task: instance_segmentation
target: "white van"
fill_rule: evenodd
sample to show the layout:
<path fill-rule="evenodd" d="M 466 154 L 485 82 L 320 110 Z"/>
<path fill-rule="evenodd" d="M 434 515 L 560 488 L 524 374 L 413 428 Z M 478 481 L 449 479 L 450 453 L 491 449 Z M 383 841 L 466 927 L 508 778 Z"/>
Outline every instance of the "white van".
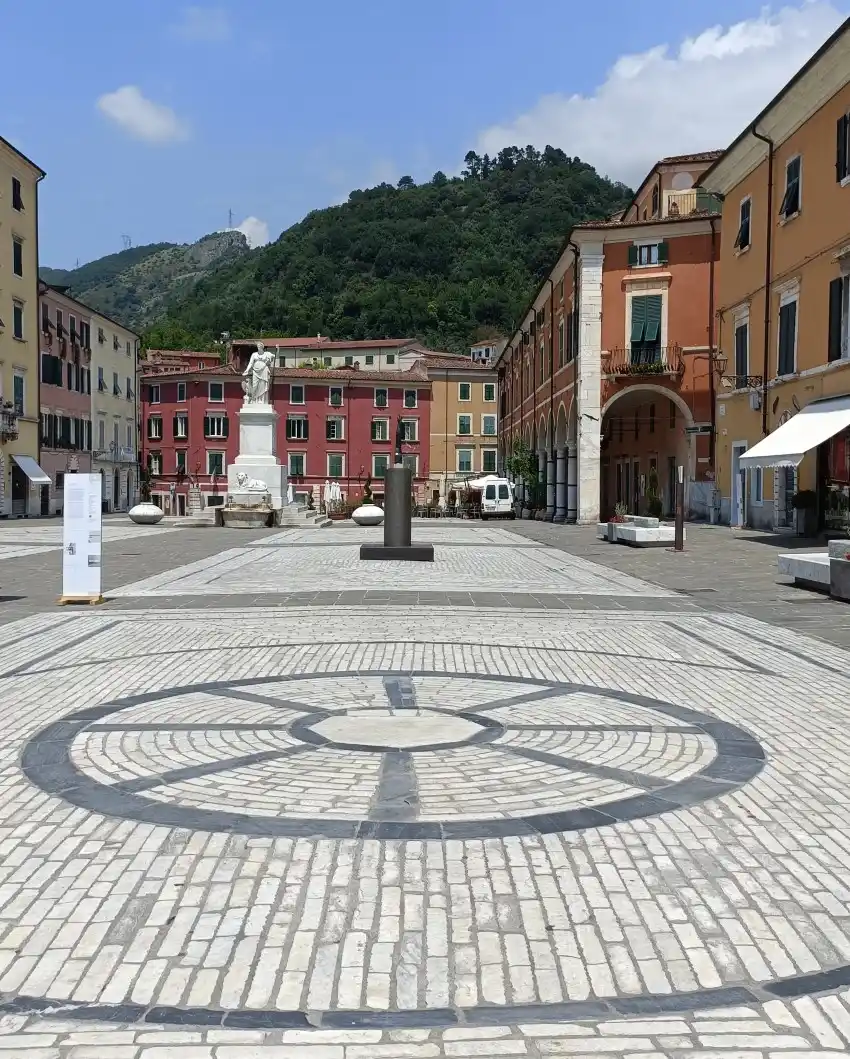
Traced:
<path fill-rule="evenodd" d="M 482 520 L 492 517 L 515 518 L 516 514 L 514 507 L 514 485 L 506 479 L 493 475 L 489 475 L 468 483 L 470 488 L 480 490 L 482 498 L 481 505 L 481 514 Z"/>

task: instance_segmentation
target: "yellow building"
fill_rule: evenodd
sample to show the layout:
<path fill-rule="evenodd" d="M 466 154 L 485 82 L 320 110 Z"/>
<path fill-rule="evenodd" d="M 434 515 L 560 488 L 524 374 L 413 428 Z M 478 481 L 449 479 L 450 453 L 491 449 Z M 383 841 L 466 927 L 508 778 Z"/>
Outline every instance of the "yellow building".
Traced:
<path fill-rule="evenodd" d="M 497 372 L 485 363 L 476 363 L 466 357 L 437 355 L 423 352 L 422 356 L 432 387 L 429 458 L 429 499 L 446 498 L 452 489 L 461 489 L 466 480 L 497 472 L 498 454 Z"/>
<path fill-rule="evenodd" d="M 49 511 L 49 478 L 38 467 L 39 434 L 38 184 L 46 173 L 0 136 L 0 517 L 41 514 L 44 492 Z"/>
<path fill-rule="evenodd" d="M 139 486 L 138 469 L 138 373 L 139 335 L 107 316 L 91 309 L 90 345 L 92 424 L 93 433 L 92 472 L 101 474 L 103 481 L 102 498 L 107 511 L 127 511 L 137 502 Z"/>
<path fill-rule="evenodd" d="M 717 398 L 717 486 L 721 521 L 767 529 L 781 529 L 795 524 L 795 506 L 808 504 L 819 528 L 846 526 L 850 494 L 850 270 L 850 23 L 848 19 L 701 178 L 704 189 L 724 196 L 718 309 L 720 345 L 726 365 Z"/>

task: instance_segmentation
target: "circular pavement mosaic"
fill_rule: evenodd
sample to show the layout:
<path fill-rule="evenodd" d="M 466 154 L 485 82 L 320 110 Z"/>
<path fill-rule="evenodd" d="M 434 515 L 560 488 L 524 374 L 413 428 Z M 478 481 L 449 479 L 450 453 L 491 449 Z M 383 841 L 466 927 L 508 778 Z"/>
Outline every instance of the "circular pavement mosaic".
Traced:
<path fill-rule="evenodd" d="M 745 730 L 687 707 L 613 689 L 497 675 L 381 671 L 259 678 L 169 688 L 73 713 L 37 733 L 24 748 L 23 768 L 31 782 L 75 805 L 104 814 L 173 827 L 268 836 L 400 839 L 473 839 L 582 830 L 655 815 L 723 795 L 753 778 L 765 764 L 759 742 Z"/>

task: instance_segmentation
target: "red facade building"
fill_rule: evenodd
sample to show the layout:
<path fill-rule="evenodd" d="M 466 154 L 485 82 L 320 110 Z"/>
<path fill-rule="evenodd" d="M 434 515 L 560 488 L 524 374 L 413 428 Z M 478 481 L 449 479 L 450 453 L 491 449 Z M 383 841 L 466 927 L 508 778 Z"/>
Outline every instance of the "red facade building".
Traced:
<path fill-rule="evenodd" d="M 381 497 L 384 469 L 391 463 L 397 420 L 403 420 L 405 434 L 404 459 L 413 469 L 416 495 L 424 495 L 429 472 L 431 385 L 425 368 L 416 363 L 410 370 L 387 370 L 275 368 L 270 399 L 278 414 L 277 455 L 286 466 L 298 496 L 311 492 L 318 498 L 326 480 L 338 481 L 346 498 L 360 492 L 367 477 L 372 476 L 374 496 Z M 243 399 L 240 361 L 208 368 L 150 371 L 142 377 L 142 457 L 150 472 L 152 500 L 176 515 L 185 512 L 190 484 L 197 485 L 206 505 L 223 504 L 227 491 L 227 467 L 239 453 L 239 412 Z"/>

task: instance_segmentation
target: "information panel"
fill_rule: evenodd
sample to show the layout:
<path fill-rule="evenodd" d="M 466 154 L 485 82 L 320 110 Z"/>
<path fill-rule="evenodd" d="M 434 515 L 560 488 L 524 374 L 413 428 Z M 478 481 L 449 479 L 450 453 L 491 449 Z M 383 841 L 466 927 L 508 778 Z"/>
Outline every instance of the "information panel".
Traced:
<path fill-rule="evenodd" d="M 100 600 L 102 595 L 102 479 L 100 474 L 81 474 L 67 473 L 64 479 L 63 546 L 63 579 L 62 602 L 76 600 Z"/>

